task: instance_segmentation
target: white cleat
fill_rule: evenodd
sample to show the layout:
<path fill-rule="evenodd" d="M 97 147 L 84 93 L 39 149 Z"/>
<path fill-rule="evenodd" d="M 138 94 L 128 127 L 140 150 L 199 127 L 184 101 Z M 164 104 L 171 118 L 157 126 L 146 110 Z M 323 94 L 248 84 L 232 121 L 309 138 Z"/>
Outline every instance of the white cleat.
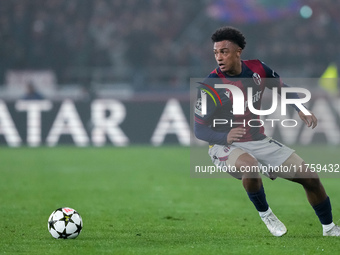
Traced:
<path fill-rule="evenodd" d="M 324 236 L 340 236 L 340 227 L 336 225 L 334 225 L 333 228 L 332 227 L 329 231 L 325 232 L 324 230 L 323 235 Z"/>
<path fill-rule="evenodd" d="M 283 236 L 283 235 L 287 233 L 287 229 L 283 223 L 277 218 L 270 208 L 269 208 L 267 212 L 263 215 L 261 215 L 261 218 L 262 220 L 266 225 L 271 234 L 277 237 Z"/>

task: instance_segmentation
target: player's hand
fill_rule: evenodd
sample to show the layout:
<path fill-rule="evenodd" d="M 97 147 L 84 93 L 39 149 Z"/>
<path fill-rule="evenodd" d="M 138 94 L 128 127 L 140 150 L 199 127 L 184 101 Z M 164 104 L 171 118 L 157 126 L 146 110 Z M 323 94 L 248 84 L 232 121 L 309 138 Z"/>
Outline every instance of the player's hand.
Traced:
<path fill-rule="evenodd" d="M 236 142 L 240 140 L 240 138 L 242 138 L 246 133 L 246 129 L 241 127 L 237 127 L 239 128 L 235 128 L 231 129 L 227 137 L 227 144 L 233 144 L 231 143 Z"/>
<path fill-rule="evenodd" d="M 299 116 L 304 122 L 308 127 L 312 127 L 313 130 L 317 125 L 317 119 L 313 113 L 311 112 L 310 111 L 311 115 L 305 115 L 301 110 L 299 113 Z"/>

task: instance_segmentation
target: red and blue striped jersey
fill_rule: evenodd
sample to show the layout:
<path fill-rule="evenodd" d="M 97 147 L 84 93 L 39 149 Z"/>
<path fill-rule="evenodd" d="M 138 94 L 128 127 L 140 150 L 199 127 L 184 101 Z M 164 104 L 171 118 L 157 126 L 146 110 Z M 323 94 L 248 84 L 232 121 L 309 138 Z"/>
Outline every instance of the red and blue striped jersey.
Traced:
<path fill-rule="evenodd" d="M 206 141 L 210 144 L 214 144 L 227 145 L 227 136 L 231 128 L 242 127 L 246 128 L 246 135 L 241 138 L 240 142 L 261 140 L 265 138 L 264 127 L 256 123 L 260 118 L 260 116 L 252 113 L 247 106 L 247 91 L 249 87 L 253 88 L 251 97 L 254 108 L 260 110 L 262 97 L 265 88 L 271 89 L 277 86 L 279 94 L 283 85 L 279 75 L 259 60 L 242 60 L 242 72 L 236 76 L 229 76 L 217 68 L 211 72 L 209 76 L 198 86 L 197 100 L 195 108 L 195 134 L 197 138 Z M 233 95 L 229 89 L 214 88 L 214 84 L 229 84 L 238 87 L 243 93 L 245 101 L 245 110 L 243 115 L 233 115 Z M 206 104 L 204 112 L 202 106 L 202 94 L 206 93 L 205 99 Z M 224 120 L 229 123 L 219 124 L 214 126 L 214 120 Z M 247 125 L 250 120 L 251 125 Z"/>

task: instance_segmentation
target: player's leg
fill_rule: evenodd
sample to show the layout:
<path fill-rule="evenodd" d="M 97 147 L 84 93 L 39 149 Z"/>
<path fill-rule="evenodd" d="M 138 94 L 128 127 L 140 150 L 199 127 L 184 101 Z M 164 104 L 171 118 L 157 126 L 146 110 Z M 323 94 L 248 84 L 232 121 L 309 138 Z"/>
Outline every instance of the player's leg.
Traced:
<path fill-rule="evenodd" d="M 259 174 L 258 165 L 258 163 L 256 159 L 249 154 L 248 153 L 244 153 L 239 156 L 235 162 L 236 169 L 241 173 L 242 179 L 242 183 L 247 193 L 257 192 L 258 191 L 263 187 L 262 180 Z"/>
<path fill-rule="evenodd" d="M 340 228 L 333 223 L 331 203 L 321 182 L 316 172 L 310 171 L 304 161 L 295 153 L 294 153 L 282 164 L 288 166 L 295 165 L 298 170 L 293 178 L 285 178 L 302 185 L 306 193 L 307 198 L 310 204 L 313 208 L 321 223 L 323 227 L 323 235 L 328 236 L 340 236 Z"/>
<path fill-rule="evenodd" d="M 242 182 L 243 186 L 246 191 L 249 198 L 254 205 L 258 212 L 262 220 L 266 225 L 269 231 L 275 236 L 280 236 L 284 235 L 287 231 L 285 226 L 275 215 L 272 211 L 267 202 L 262 180 L 259 174 L 258 163 L 254 157 L 247 153 L 243 153 L 237 157 L 234 164 L 240 173 L 242 177 Z M 231 159 L 235 158 L 236 151 L 234 155 L 231 155 Z"/>
<path fill-rule="evenodd" d="M 268 205 L 265 193 L 258 169 L 258 163 L 255 158 L 241 149 L 234 146 L 227 146 L 215 145 L 210 147 L 209 154 L 213 162 L 216 166 L 230 168 L 233 170 L 228 173 L 235 178 L 241 180 L 250 200 L 258 211 L 263 221 L 271 233 L 275 236 L 281 236 L 288 231 L 282 222 L 278 220 Z M 253 171 L 245 171 L 248 169 L 253 169 Z M 232 171 L 236 169 L 238 171 Z"/>

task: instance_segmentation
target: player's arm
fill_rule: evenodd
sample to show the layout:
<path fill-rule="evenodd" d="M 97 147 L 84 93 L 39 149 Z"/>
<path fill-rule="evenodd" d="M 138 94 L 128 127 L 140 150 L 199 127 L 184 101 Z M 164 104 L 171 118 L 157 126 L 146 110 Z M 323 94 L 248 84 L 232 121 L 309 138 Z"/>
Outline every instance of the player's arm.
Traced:
<path fill-rule="evenodd" d="M 314 114 L 310 111 L 308 110 L 311 115 L 307 115 L 302 112 L 295 104 L 288 104 L 291 106 L 298 112 L 300 118 L 308 127 L 312 127 L 313 130 L 317 125 L 317 119 Z M 289 99 L 298 99 L 300 98 L 298 94 L 294 92 L 291 92 L 286 94 L 286 98 Z M 284 84 L 284 82 L 282 87 L 291 87 L 286 84 Z M 281 90 L 279 91 L 281 92 Z M 281 93 L 279 94 L 281 95 Z"/>
<path fill-rule="evenodd" d="M 245 133 L 245 128 L 234 128 L 227 132 L 218 132 L 212 129 L 213 121 L 214 114 L 217 108 L 211 97 L 207 96 L 206 98 L 207 104 L 206 110 L 206 114 L 203 114 L 202 107 L 203 109 L 202 102 L 201 93 L 200 89 L 198 92 L 196 105 L 195 108 L 195 115 L 194 130 L 195 136 L 199 139 L 207 142 L 210 144 L 215 144 L 224 145 L 231 144 L 240 140 L 240 139 Z"/>
<path fill-rule="evenodd" d="M 309 127 L 312 127 L 313 130 L 317 125 L 317 119 L 314 114 L 310 111 L 308 111 L 312 114 L 310 115 L 306 115 L 301 111 L 299 111 L 299 116 L 304 123 Z"/>
<path fill-rule="evenodd" d="M 200 120 L 195 118 L 195 122 L 194 127 L 195 136 L 199 139 L 208 142 L 209 144 L 213 144 L 226 145 L 227 143 L 227 139 L 228 133 L 218 132 L 215 131 L 211 129 L 209 125 L 201 123 L 201 121 Z"/>
<path fill-rule="evenodd" d="M 267 82 L 267 87 L 271 89 L 274 87 L 278 87 L 278 92 L 281 97 L 281 88 L 284 87 L 291 87 L 283 82 L 278 74 L 263 63 L 262 64 L 267 74 L 267 77 L 269 77 L 270 82 Z M 317 119 L 313 113 L 309 111 L 312 115 L 306 115 L 294 104 L 288 104 L 291 106 L 298 112 L 299 116 L 304 123 L 309 127 L 315 128 L 317 124 Z M 287 99 L 298 99 L 300 98 L 298 94 L 294 92 L 291 92 L 286 94 Z"/>
<path fill-rule="evenodd" d="M 200 120 L 195 118 L 195 122 L 194 127 L 195 136 L 199 139 L 207 142 L 210 144 L 228 145 L 229 144 L 240 141 L 240 138 L 244 136 L 246 132 L 245 128 L 240 127 L 231 129 L 229 132 L 217 132 L 211 129 L 209 125 L 203 123 L 202 124 Z"/>
<path fill-rule="evenodd" d="M 313 130 L 317 125 L 317 119 L 314 114 L 310 111 L 308 110 L 311 115 L 307 115 L 302 112 L 295 104 L 288 104 L 291 106 L 298 112 L 300 118 L 308 127 L 312 127 Z M 295 92 L 291 92 L 286 94 L 286 98 L 289 99 L 298 99 L 300 98 L 298 94 Z M 283 83 L 282 87 L 291 87 L 284 83 Z M 281 92 L 281 90 L 278 91 Z M 282 94 L 280 93 L 279 93 L 280 95 Z"/>
<path fill-rule="evenodd" d="M 210 144 L 214 144 L 225 145 L 227 141 L 227 137 L 228 133 L 222 132 L 218 132 L 211 129 L 214 114 L 217 108 L 216 104 L 210 96 L 205 96 L 206 100 L 204 103 L 202 98 L 202 94 L 206 93 L 200 88 L 198 88 L 197 101 L 195 107 L 195 113 L 194 130 L 195 136 L 199 139 L 207 142 Z M 202 104 L 206 104 L 205 106 Z"/>

